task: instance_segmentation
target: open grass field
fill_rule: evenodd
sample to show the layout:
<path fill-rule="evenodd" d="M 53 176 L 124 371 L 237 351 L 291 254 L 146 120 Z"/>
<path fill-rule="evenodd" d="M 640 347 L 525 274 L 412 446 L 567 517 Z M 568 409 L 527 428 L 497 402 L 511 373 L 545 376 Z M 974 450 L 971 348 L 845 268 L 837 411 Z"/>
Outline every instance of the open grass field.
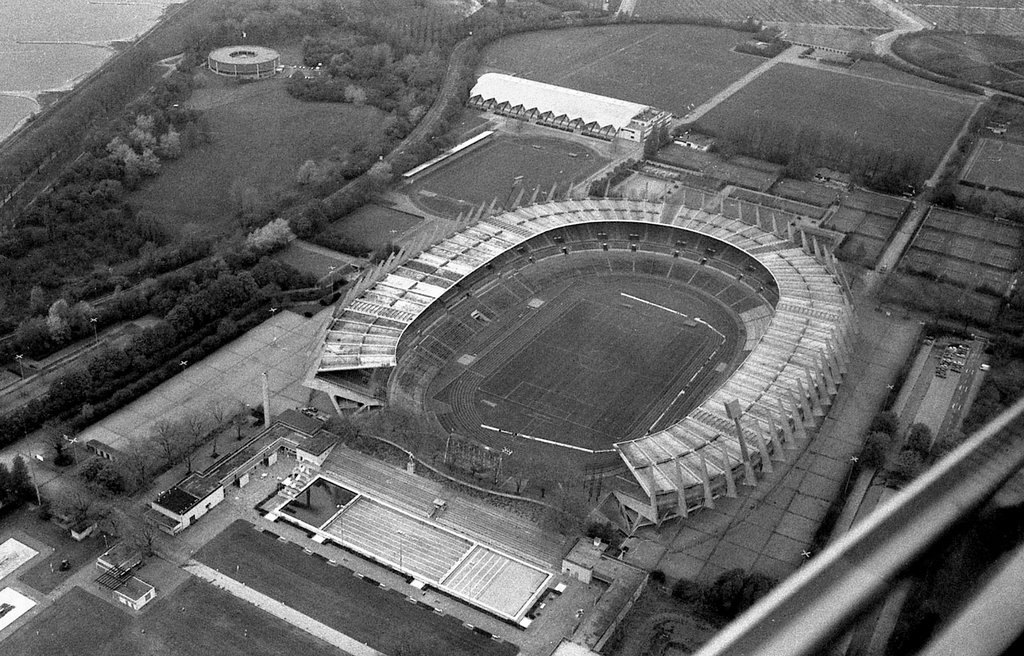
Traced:
<path fill-rule="evenodd" d="M 414 203 L 430 213 L 454 217 L 497 199 L 499 206 L 514 202 L 521 192 L 525 203 L 537 189 L 544 198 L 555 185 L 563 192 L 571 184 L 580 182 L 607 164 L 608 160 L 580 143 L 546 136 L 512 136 L 502 134 L 465 154 L 454 158 L 425 173 L 406 188 L 406 192 Z"/>
<path fill-rule="evenodd" d="M 169 597 L 157 597 L 142 615 L 133 617 L 113 604 L 76 587 L 0 643 L 0 653 L 22 656 L 77 656 L 84 654 L 107 656 L 170 654 L 177 656 L 205 656 L 209 654 L 228 656 L 276 656 L 286 653 L 297 653 L 312 656 L 337 656 L 338 650 L 273 616 L 198 579 L 189 579 Z"/>
<path fill-rule="evenodd" d="M 742 21 L 751 16 L 764 21 L 802 23 L 821 25 L 835 25 L 880 28 L 890 28 L 894 26 L 893 21 L 869 2 L 825 2 L 816 0 L 637 0 L 634 16 L 646 18 L 669 17 L 705 17 L 731 21 Z"/>
<path fill-rule="evenodd" d="M 711 28 L 698 26 L 641 24 L 621 26 L 606 26 L 526 33 L 505 38 L 490 46 L 485 53 L 483 67 L 553 84 L 657 107 L 682 116 L 690 105 L 699 105 L 764 61 L 759 57 L 731 52 L 734 46 L 747 40 L 750 34 L 723 28 Z"/>
<path fill-rule="evenodd" d="M 718 362 L 731 359 L 739 331 L 724 307 L 679 283 L 674 285 L 641 276 L 576 276 L 567 287 L 564 281 L 569 272 L 551 274 L 561 281 L 560 286 L 537 292 L 546 302 L 524 322 L 509 321 L 500 334 L 484 336 L 487 349 L 450 384 L 435 393 L 435 398 L 453 407 L 452 416 L 460 433 L 480 436 L 480 422 L 504 430 L 595 451 L 609 449 L 614 442 L 642 435 L 668 413 L 677 418 L 699 400 L 690 386 L 704 381 Z M 724 339 L 692 319 L 701 317 L 724 334 Z M 486 346 L 470 342 L 460 354 Z M 519 307 L 508 310 L 510 315 L 523 309 Z"/>
<path fill-rule="evenodd" d="M 415 226 L 421 221 L 419 217 L 381 205 L 371 204 L 362 207 L 331 224 L 329 231 L 353 242 L 362 244 L 375 249 L 394 241 L 405 232 Z"/>
<path fill-rule="evenodd" d="M 934 92 L 927 89 L 785 64 L 780 64 L 763 74 L 703 117 L 700 122 L 714 132 L 726 135 L 739 132 L 744 125 L 762 118 L 776 122 L 792 121 L 796 125 L 825 134 L 838 134 L 849 140 L 893 152 L 912 155 L 930 171 L 936 166 L 970 114 L 976 99 L 967 95 Z"/>
<path fill-rule="evenodd" d="M 1024 194 L 1024 156 L 1024 145 L 1002 140 L 984 138 L 978 140 L 961 174 L 961 182 L 983 188 L 992 188 L 1017 194 Z"/>
<path fill-rule="evenodd" d="M 994 296 L 1002 295 L 1007 289 L 1020 265 L 1021 248 L 1024 243 L 1024 229 L 1014 224 L 996 221 L 975 215 L 932 208 L 901 264 L 904 269 L 937 277 L 941 281 L 949 281 L 961 286 L 984 291 Z"/>
<path fill-rule="evenodd" d="M 343 158 L 356 143 L 373 139 L 382 132 L 382 112 L 372 107 L 347 104 L 304 102 L 288 96 L 283 79 L 273 79 L 241 85 L 206 74 L 199 74 L 206 86 L 196 90 L 189 105 L 204 112 L 210 126 L 211 143 L 184 152 L 180 160 L 164 163 L 159 175 L 141 186 L 129 199 L 136 209 L 150 212 L 171 232 L 187 229 L 202 234 L 220 234 L 237 228 L 235 218 L 239 205 L 239 189 L 250 188 L 256 190 L 255 197 L 265 202 L 287 190 L 295 189 L 296 171 L 305 160 L 332 157 Z"/>
<path fill-rule="evenodd" d="M 902 37 L 895 46 L 899 55 L 924 68 L 955 78 L 970 82 L 995 86 L 1007 91 L 1019 93 L 1024 92 L 1024 38 L 992 34 L 965 34 L 958 32 L 923 31 Z"/>
<path fill-rule="evenodd" d="M 937 30 L 951 30 L 971 34 L 987 33 L 992 34 L 1024 34 L 1024 9 L 1017 0 L 928 0 L 924 2 L 915 2 L 904 6 L 920 17 L 936 25 Z"/>
<path fill-rule="evenodd" d="M 440 616 L 417 604 L 412 604 L 401 594 L 354 576 L 347 568 L 331 565 L 321 559 L 306 554 L 295 544 L 283 542 L 257 530 L 249 523 L 239 520 L 231 525 L 195 554 L 197 560 L 353 638 L 387 654 L 394 654 L 411 645 L 423 652 L 459 656 L 512 656 L 519 650 L 510 643 L 498 642 L 467 628 L 458 620 L 449 616 Z M 286 653 L 302 653 L 289 648 Z"/>

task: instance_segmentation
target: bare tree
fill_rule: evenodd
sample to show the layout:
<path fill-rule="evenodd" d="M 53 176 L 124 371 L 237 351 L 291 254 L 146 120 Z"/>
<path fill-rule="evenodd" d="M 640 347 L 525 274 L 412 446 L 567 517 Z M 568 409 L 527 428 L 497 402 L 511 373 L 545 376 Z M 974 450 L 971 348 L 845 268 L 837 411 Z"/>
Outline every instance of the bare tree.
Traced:
<path fill-rule="evenodd" d="M 180 442 L 181 426 L 175 423 L 167 420 L 160 420 L 153 427 L 153 434 L 156 443 L 160 449 L 169 467 L 176 463 L 180 450 Z"/>

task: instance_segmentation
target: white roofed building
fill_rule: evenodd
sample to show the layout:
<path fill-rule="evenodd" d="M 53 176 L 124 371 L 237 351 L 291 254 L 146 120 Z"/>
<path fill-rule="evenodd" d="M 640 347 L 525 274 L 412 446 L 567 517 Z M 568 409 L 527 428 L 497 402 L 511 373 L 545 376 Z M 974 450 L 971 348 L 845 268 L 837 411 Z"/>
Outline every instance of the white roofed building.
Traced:
<path fill-rule="evenodd" d="M 499 73 L 485 73 L 477 81 L 471 92 L 470 106 L 483 110 L 554 128 L 607 140 L 617 137 L 639 142 L 644 141 L 653 129 L 670 121 L 672 114 L 641 104 Z"/>

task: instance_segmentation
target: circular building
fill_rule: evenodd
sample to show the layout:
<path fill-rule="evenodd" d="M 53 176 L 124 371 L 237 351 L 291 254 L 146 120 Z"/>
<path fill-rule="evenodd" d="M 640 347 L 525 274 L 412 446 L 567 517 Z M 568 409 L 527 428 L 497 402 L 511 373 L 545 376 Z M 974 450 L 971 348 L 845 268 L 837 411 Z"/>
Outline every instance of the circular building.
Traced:
<path fill-rule="evenodd" d="M 273 76 L 276 72 L 280 62 L 280 56 L 278 52 L 272 49 L 264 47 L 247 45 L 240 45 L 220 48 L 211 52 L 208 57 L 208 66 L 211 71 L 220 75 L 245 79 L 260 79 Z"/>

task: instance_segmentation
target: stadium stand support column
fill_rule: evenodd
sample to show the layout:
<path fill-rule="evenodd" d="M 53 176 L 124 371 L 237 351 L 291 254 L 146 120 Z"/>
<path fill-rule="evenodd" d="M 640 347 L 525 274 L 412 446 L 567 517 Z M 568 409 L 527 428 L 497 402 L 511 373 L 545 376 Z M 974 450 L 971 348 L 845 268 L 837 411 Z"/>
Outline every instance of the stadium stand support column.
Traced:
<path fill-rule="evenodd" d="M 532 205 L 536 204 L 538 195 L 539 195 L 540 189 L 539 185 L 535 187 L 530 199 L 529 204 Z"/>
<path fill-rule="evenodd" d="M 759 423 L 756 430 L 751 431 L 755 442 L 761 457 L 761 465 L 763 470 L 767 473 L 773 473 L 774 469 L 771 463 L 771 457 L 765 440 L 760 431 Z M 736 424 L 739 424 L 738 419 Z"/>
<path fill-rule="evenodd" d="M 762 437 L 768 444 L 768 448 L 772 459 L 778 462 L 787 462 L 788 458 L 779 440 L 779 436 L 770 413 L 768 421 L 757 418 L 754 419 L 758 429 L 763 436 L 767 436 L 767 438 Z"/>
<path fill-rule="evenodd" d="M 813 247 L 813 251 L 816 258 L 820 261 L 824 262 L 824 257 L 821 246 L 817 237 L 818 236 L 811 236 L 811 242 Z"/>
<path fill-rule="evenodd" d="M 704 494 L 704 508 L 714 508 L 715 504 L 714 503 L 712 490 L 711 479 L 708 470 L 706 457 L 703 448 L 699 452 L 701 468 L 701 476 Z"/>
<path fill-rule="evenodd" d="M 780 416 L 780 420 L 782 425 L 783 437 L 783 442 L 785 447 L 796 449 L 796 445 L 794 439 L 793 431 L 790 419 L 783 402 L 779 397 L 778 402 Z"/>
<path fill-rule="evenodd" d="M 788 422 L 783 421 L 784 429 L 782 429 L 776 424 L 774 414 L 769 411 L 768 416 L 769 429 L 773 440 L 777 443 L 775 451 L 779 454 L 782 460 L 788 461 L 788 457 L 786 453 L 786 447 L 792 448 L 792 437 L 789 431 Z"/>
<path fill-rule="evenodd" d="M 838 388 L 834 379 L 834 370 L 833 363 L 825 352 L 821 351 L 819 354 L 822 374 L 828 394 L 832 397 L 836 396 L 838 392 Z"/>
<path fill-rule="evenodd" d="M 825 375 L 826 368 L 822 362 L 822 366 L 818 368 L 817 375 L 817 386 L 822 402 L 825 407 L 830 407 L 833 399 L 835 395 L 835 391 L 830 391 L 829 387 L 830 387 Z"/>
<path fill-rule="evenodd" d="M 802 411 L 802 422 L 805 427 L 809 428 L 814 426 L 814 413 L 810 406 L 810 402 L 802 380 L 798 378 L 796 382 L 797 384 L 797 399 L 799 406 Z"/>
<path fill-rule="evenodd" d="M 822 392 L 819 388 L 811 371 L 805 365 L 804 370 L 808 387 L 807 391 L 810 399 L 813 414 L 817 417 L 823 417 L 826 413 L 824 408 L 828 405 L 822 397 Z"/>
<path fill-rule="evenodd" d="M 733 475 L 732 467 L 728 453 L 723 445 L 719 445 L 719 449 L 721 453 L 723 462 L 722 467 L 726 482 L 726 496 L 730 498 L 734 498 L 737 496 L 735 482 Z"/>
<path fill-rule="evenodd" d="M 737 417 L 734 422 L 738 443 L 740 447 L 741 458 L 744 471 L 744 483 L 752 487 L 757 485 L 757 480 L 752 466 L 749 452 L 747 447 L 746 440 L 739 418 Z"/>
<path fill-rule="evenodd" d="M 676 487 L 677 493 L 677 504 L 679 513 L 683 518 L 688 517 L 688 510 L 685 493 L 685 487 L 681 470 L 681 466 L 677 457 L 673 462 L 674 481 L 673 482 Z"/>

